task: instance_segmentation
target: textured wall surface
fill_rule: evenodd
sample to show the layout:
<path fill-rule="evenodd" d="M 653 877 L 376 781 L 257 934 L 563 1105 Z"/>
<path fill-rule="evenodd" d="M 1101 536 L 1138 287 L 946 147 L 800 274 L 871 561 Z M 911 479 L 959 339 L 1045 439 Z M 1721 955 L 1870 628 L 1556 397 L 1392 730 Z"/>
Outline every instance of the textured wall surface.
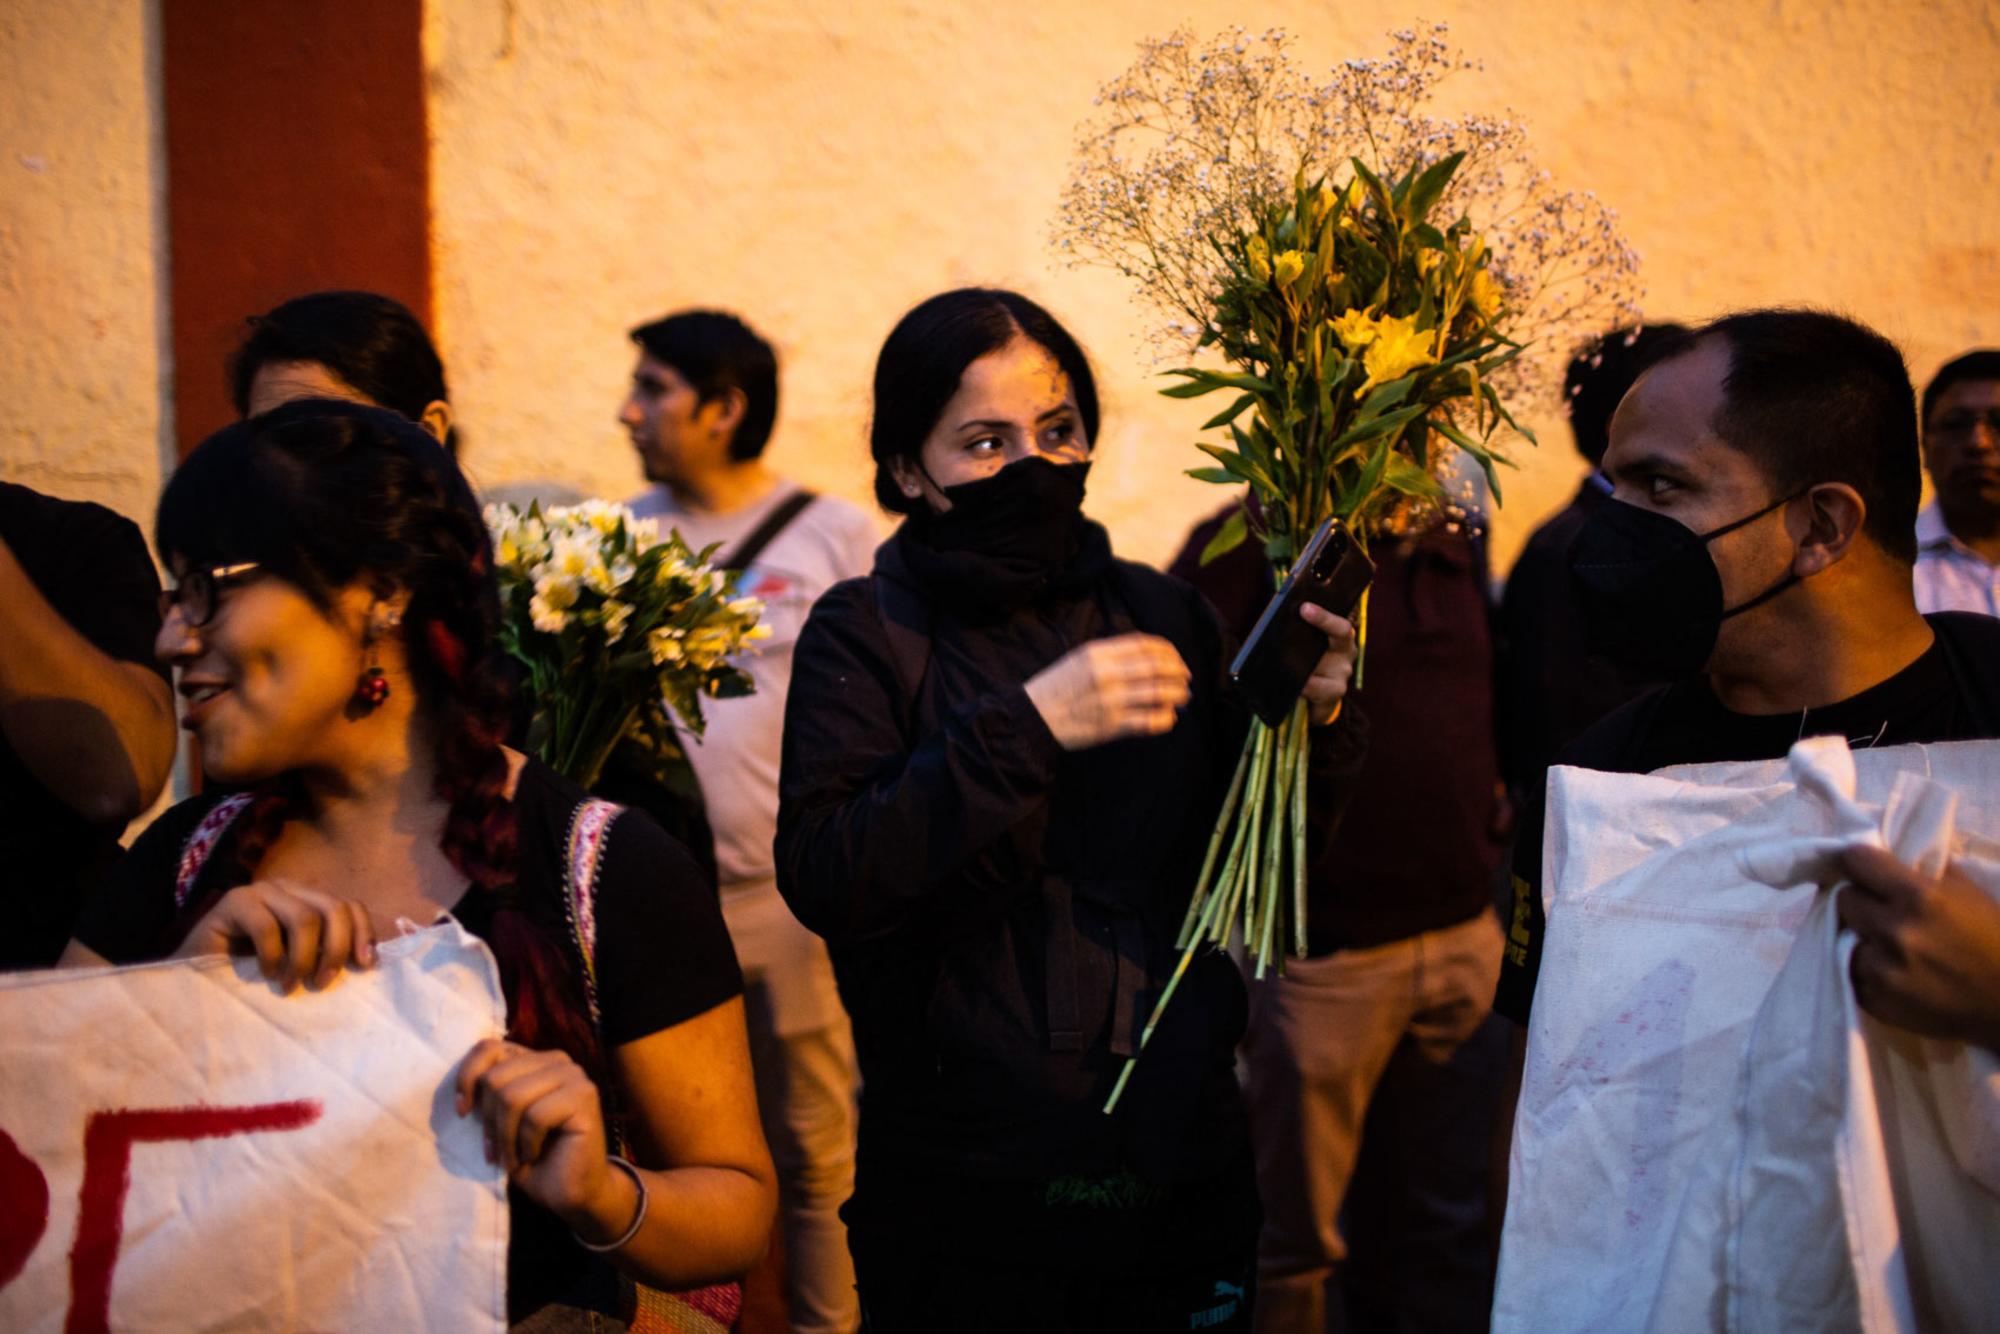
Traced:
<path fill-rule="evenodd" d="M 158 142 L 156 42 L 150 30 L 150 7 L 132 0 L 12 0 L 0 6 L 0 405 L 0 477 L 58 495 L 106 504 L 149 528 L 164 456 L 166 379 L 158 235 L 163 206 L 154 165 Z"/>
<path fill-rule="evenodd" d="M 1142 0 L 980 6 L 957 0 L 678 0 L 430 0 L 427 18 L 438 322 L 475 473 L 487 484 L 543 479 L 622 496 L 637 479 L 614 414 L 629 364 L 625 327 L 675 306 L 707 302 L 737 307 L 779 343 L 787 374 L 774 459 L 819 487 L 865 497 L 866 389 L 876 347 L 902 309 L 941 287 L 974 281 L 1022 286 L 1070 322 L 1095 356 L 1106 397 L 1106 427 L 1090 503 L 1130 555 L 1161 559 L 1219 495 L 1180 476 L 1203 407 L 1158 399 L 1125 285 L 1113 275 L 1055 269 L 1046 239 L 1077 122 L 1138 41 L 1184 14 L 1204 33 L 1244 12 L 1219 0 L 1192 0 L 1168 13 Z M 1515 108 L 1528 118 L 1550 168 L 1616 205 L 1645 258 L 1653 315 L 1691 319 L 1750 302 L 1810 300 L 1848 309 L 1901 339 L 1919 376 L 1970 343 L 2000 343 L 1999 10 L 1981 0 L 1770 0 L 1757 4 L 1430 4 L 1487 68 L 1453 87 L 1463 106 Z M 0 17 L 0 474 L 144 515 L 158 483 L 162 412 L 150 56 L 144 0 L 11 0 Z M 1308 66 L 1382 50 L 1385 29 L 1414 20 L 1414 7 L 1364 0 L 1339 6 L 1282 0 L 1257 15 L 1290 27 Z M 1501 557 L 1572 487 L 1579 469 L 1558 426 L 1526 462 L 1494 524 Z"/>
<path fill-rule="evenodd" d="M 489 482 L 551 476 L 617 496 L 636 485 L 630 454 L 612 419 L 628 366 L 625 327 L 675 306 L 714 302 L 737 308 L 778 342 L 787 372 L 774 459 L 813 484 L 859 498 L 867 494 L 866 395 L 875 350 L 901 311 L 937 289 L 968 282 L 1020 285 L 1070 323 L 1093 354 L 1105 391 L 1105 430 L 1089 503 L 1127 555 L 1163 559 L 1219 493 L 1182 477 L 1205 406 L 1158 399 L 1122 279 L 1054 269 L 1046 239 L 1077 124 L 1098 86 L 1181 12 L 1205 35 L 1247 12 L 1216 0 L 973 5 L 962 0 L 587 2 L 583 0 L 432 0 L 429 20 L 439 321 L 474 467 Z M 2000 10 L 1980 0 L 1769 0 L 1756 4 L 1408 4 L 1280 1 L 1255 16 L 1290 28 L 1309 67 L 1382 50 L 1387 28 L 1440 17 L 1487 68 L 1449 86 L 1466 107 L 1518 109 L 1558 176 L 1613 203 L 1645 258 L 1653 316 L 1691 318 L 1750 303 L 1808 300 L 1847 309 L 1900 339 L 1920 377 L 1966 344 L 2000 341 L 2000 226 L 1994 212 L 2000 121 Z M 1508 557 L 1532 522 L 1563 501 L 1581 469 L 1558 425 L 1526 462 L 1495 522 L 1496 556 Z"/>

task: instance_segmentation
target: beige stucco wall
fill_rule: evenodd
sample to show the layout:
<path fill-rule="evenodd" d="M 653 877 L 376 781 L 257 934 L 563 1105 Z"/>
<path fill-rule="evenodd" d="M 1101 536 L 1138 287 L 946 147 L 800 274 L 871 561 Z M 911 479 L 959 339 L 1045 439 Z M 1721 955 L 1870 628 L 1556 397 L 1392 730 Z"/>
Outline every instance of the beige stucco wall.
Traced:
<path fill-rule="evenodd" d="M 788 372 L 774 459 L 817 486 L 864 498 L 866 385 L 879 339 L 907 305 L 948 284 L 1018 284 L 1067 318 L 1096 356 L 1108 424 L 1089 502 L 1131 555 L 1163 558 L 1217 493 L 1180 476 L 1202 408 L 1157 399 L 1124 285 L 1110 275 L 1055 270 L 1045 240 L 1077 120 L 1138 39 L 1171 21 L 1144 0 L 992 7 L 947 1 L 434 0 L 428 9 L 440 332 L 477 474 L 490 484 L 544 478 L 615 495 L 636 484 L 627 449 L 611 419 L 628 365 L 624 327 L 672 307 L 700 302 L 734 305 L 776 338 Z M 2000 341 L 1999 125 L 2000 9 L 1976 0 L 1921 6 L 1890 0 L 1483 5 L 1430 1 L 1488 68 L 1457 86 L 1461 100 L 1525 113 L 1555 170 L 1618 205 L 1646 259 L 1654 314 L 1692 318 L 1753 301 L 1814 300 L 1848 309 L 1901 339 L 1920 378 L 1960 347 Z M 0 9 L 0 473 L 145 518 L 158 484 L 163 432 L 154 49 L 144 0 L 19 0 Z M 1404 6 L 1289 2 L 1256 11 L 1295 30 L 1300 57 L 1316 64 L 1380 49 L 1382 30 L 1414 17 Z M 1579 470 L 1557 428 L 1527 462 L 1494 526 L 1503 559 L 1532 521 L 1561 501 Z M 1191 0 L 1182 11 L 1204 32 L 1244 13 L 1217 0 Z"/>
<path fill-rule="evenodd" d="M 774 459 L 815 486 L 866 496 L 865 395 L 876 347 L 902 309 L 945 285 L 1014 284 L 1044 299 L 1092 349 L 1106 393 L 1106 425 L 1090 503 L 1128 555 L 1161 559 L 1219 494 L 1180 476 L 1205 407 L 1157 399 L 1124 285 L 1113 276 L 1052 270 L 1046 236 L 1078 121 L 1099 83 L 1127 64 L 1133 42 L 1186 13 L 1202 33 L 1251 15 L 1240 6 L 1208 0 L 976 5 L 957 0 L 646 2 L 433 0 L 426 38 L 434 92 L 436 239 L 441 331 L 476 469 L 490 482 L 552 475 L 612 495 L 636 485 L 628 451 L 612 420 L 628 361 L 625 326 L 678 305 L 715 302 L 737 308 L 779 343 L 787 375 Z M 1849 310 L 1901 339 L 1920 377 L 1966 344 L 2000 342 L 2000 225 L 1995 219 L 2000 10 L 1979 0 L 1778 0 L 1750 7 L 1676 0 L 1511 4 L 1428 1 L 1423 15 L 1443 19 L 1488 68 L 1456 85 L 1464 102 L 1525 113 L 1553 170 L 1620 207 L 1646 262 L 1654 315 L 1690 318 L 1753 302 L 1816 301 Z M 1380 51 L 1383 31 L 1415 17 L 1406 4 L 1289 1 L 1257 7 L 1253 21 L 1287 25 L 1310 64 Z M 1495 523 L 1497 554 L 1508 558 L 1529 525 L 1562 501 L 1581 470 L 1559 426 L 1532 452 Z"/>
<path fill-rule="evenodd" d="M 158 284 L 163 198 L 158 187 L 157 45 L 151 32 L 151 6 L 132 0 L 34 0 L 0 5 L 0 406 L 0 477 L 65 497 L 98 501 L 149 527 L 164 451 L 164 310 Z"/>

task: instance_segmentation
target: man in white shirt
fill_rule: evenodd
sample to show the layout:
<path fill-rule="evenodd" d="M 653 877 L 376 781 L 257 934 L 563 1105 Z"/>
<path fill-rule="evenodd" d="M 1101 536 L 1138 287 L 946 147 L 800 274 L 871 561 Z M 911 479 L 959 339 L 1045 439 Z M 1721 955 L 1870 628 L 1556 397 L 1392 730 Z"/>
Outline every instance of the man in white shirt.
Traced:
<path fill-rule="evenodd" d="M 1920 513 L 1917 524 L 1919 553 L 1914 575 L 1917 604 L 1922 612 L 1967 611 L 2000 616 L 2000 349 L 1969 352 L 1944 366 L 1926 388 L 1922 402 L 1924 459 L 1935 489 L 1935 500 Z"/>
<path fill-rule="evenodd" d="M 619 419 L 628 431 L 650 487 L 628 503 L 637 514 L 677 530 L 695 551 L 718 542 L 717 564 L 740 570 L 739 591 L 763 599 L 772 636 L 741 663 L 755 680 L 754 695 L 705 702 L 706 736 L 686 746 L 713 828 L 724 913 L 744 972 L 750 1041 L 764 1128 L 779 1172 L 788 1305 L 794 1331 L 848 1331 L 858 1326 L 859 1312 L 845 1230 L 836 1212 L 852 1190 L 857 1072 L 851 1035 L 824 944 L 793 917 L 776 889 L 773 860 L 782 728 L 794 646 L 814 600 L 834 583 L 869 572 L 880 533 L 871 517 L 852 504 L 806 491 L 767 467 L 761 457 L 774 423 L 778 393 L 776 359 L 768 344 L 733 315 L 689 310 L 632 330 L 639 353 Z"/>

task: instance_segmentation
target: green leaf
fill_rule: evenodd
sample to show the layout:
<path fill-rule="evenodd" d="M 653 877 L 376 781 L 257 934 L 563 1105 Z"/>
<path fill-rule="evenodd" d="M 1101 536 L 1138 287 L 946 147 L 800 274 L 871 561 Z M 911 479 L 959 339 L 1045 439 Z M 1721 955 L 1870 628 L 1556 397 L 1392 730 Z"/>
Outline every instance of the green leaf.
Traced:
<path fill-rule="evenodd" d="M 1214 458 L 1241 480 L 1261 487 L 1268 492 L 1275 492 L 1279 489 L 1272 482 L 1268 468 L 1262 466 L 1241 454 L 1213 444 L 1198 442 L 1197 447 Z"/>
<path fill-rule="evenodd" d="M 1264 379 L 1245 373 L 1212 373 L 1207 373 L 1211 379 L 1222 386 L 1231 387 L 1258 394 L 1268 394 L 1275 391 L 1276 386 Z"/>
<path fill-rule="evenodd" d="M 1158 392 L 1163 396 L 1178 399 L 1188 399 L 1202 396 L 1224 387 L 1210 381 L 1206 377 L 1163 388 Z M 1169 372 L 1173 374 L 1182 374 L 1185 372 Z"/>
<path fill-rule="evenodd" d="M 1357 424 L 1332 442 L 1328 449 L 1334 451 L 1391 432 L 1429 410 L 1426 404 L 1414 404 L 1400 408 L 1369 421 Z"/>
<path fill-rule="evenodd" d="M 1411 228 L 1407 235 L 1416 247 L 1431 249 L 1446 249 L 1445 235 L 1430 224 L 1420 223 Z"/>
<path fill-rule="evenodd" d="M 1490 384 L 1482 383 L 1481 392 L 1497 413 L 1510 427 L 1529 441 L 1531 445 L 1538 445 L 1538 440 L 1533 432 L 1519 424 L 1505 406 L 1497 393 Z"/>
<path fill-rule="evenodd" d="M 1226 468 L 1203 467 L 1185 470 L 1185 475 L 1200 481 L 1218 484 L 1238 485 L 1244 480 Z"/>
<path fill-rule="evenodd" d="M 1238 508 L 1224 523 L 1213 539 L 1204 547 L 1199 559 L 1200 565 L 1206 565 L 1233 550 L 1244 542 L 1248 535 L 1247 519 L 1243 509 Z"/>
<path fill-rule="evenodd" d="M 1256 394 L 1244 393 L 1232 405 L 1203 424 L 1202 430 L 1215 429 L 1229 424 L 1248 407 L 1256 401 Z"/>
<path fill-rule="evenodd" d="M 1392 445 L 1386 442 L 1379 446 L 1357 479 L 1352 489 L 1347 492 L 1348 514 L 1353 514 L 1366 504 L 1380 483 L 1390 457 L 1394 451 Z"/>
<path fill-rule="evenodd" d="M 1419 377 L 1420 372 L 1412 372 L 1395 380 L 1377 387 L 1362 403 L 1357 416 L 1357 423 L 1366 423 L 1399 404 L 1406 398 Z"/>
<path fill-rule="evenodd" d="M 1504 503 L 1495 465 L 1496 457 L 1490 449 L 1475 441 L 1454 425 L 1441 419 L 1432 421 L 1433 428 L 1448 438 L 1462 450 L 1476 459 L 1484 472 L 1496 505 Z"/>
<path fill-rule="evenodd" d="M 1453 154 L 1432 165 L 1414 182 L 1403 202 L 1403 213 L 1408 222 L 1415 224 L 1423 222 L 1430 209 L 1442 195 L 1455 171 L 1463 161 L 1465 155 L 1462 151 Z"/>
<path fill-rule="evenodd" d="M 1358 158 L 1350 158 L 1358 175 L 1372 195 L 1385 218 L 1395 216 L 1396 208 L 1391 193 L 1382 180 Z"/>
<path fill-rule="evenodd" d="M 1445 494 L 1442 485 L 1429 473 L 1398 452 L 1392 450 L 1382 477 L 1382 484 L 1403 495 L 1435 499 Z"/>

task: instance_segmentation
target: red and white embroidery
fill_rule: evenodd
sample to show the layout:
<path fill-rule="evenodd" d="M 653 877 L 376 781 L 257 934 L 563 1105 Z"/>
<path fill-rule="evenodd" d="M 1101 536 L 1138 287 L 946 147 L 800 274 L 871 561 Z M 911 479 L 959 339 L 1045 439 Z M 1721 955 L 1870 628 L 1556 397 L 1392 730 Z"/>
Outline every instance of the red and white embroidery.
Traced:
<path fill-rule="evenodd" d="M 199 822 L 184 846 L 177 868 L 174 893 L 176 910 L 185 907 L 201 871 L 218 841 L 231 824 L 254 800 L 253 794 L 244 791 L 224 798 Z"/>

